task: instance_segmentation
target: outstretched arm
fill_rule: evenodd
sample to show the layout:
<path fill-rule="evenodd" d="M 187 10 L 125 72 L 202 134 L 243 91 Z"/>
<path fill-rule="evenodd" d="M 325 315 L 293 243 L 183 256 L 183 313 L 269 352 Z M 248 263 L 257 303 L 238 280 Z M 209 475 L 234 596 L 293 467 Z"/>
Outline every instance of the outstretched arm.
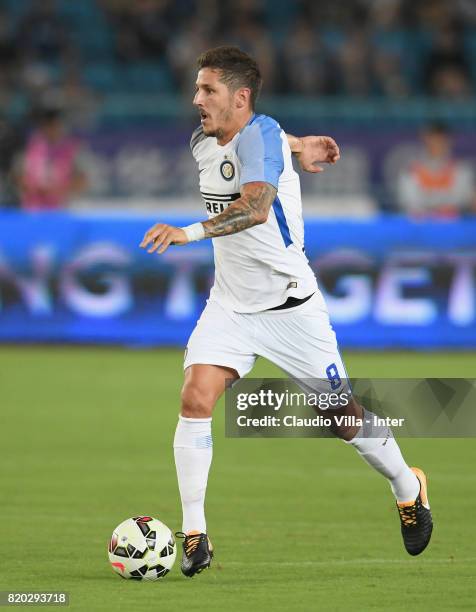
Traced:
<path fill-rule="evenodd" d="M 266 222 L 270 208 L 275 198 L 277 191 L 271 184 L 264 182 L 252 182 L 242 185 L 240 197 L 224 211 L 213 218 L 201 223 L 197 223 L 183 228 L 179 228 L 165 224 L 156 224 L 146 232 L 140 246 L 148 249 L 148 253 L 163 253 L 171 244 L 178 245 L 183 245 L 189 242 L 206 238 L 220 237 L 236 233 Z"/>
<path fill-rule="evenodd" d="M 324 163 L 335 164 L 340 158 L 340 150 L 335 140 L 327 136 L 312 136 L 298 137 L 288 134 L 286 134 L 291 151 L 297 158 L 301 168 L 306 171 L 313 173 L 319 173 L 325 169 L 319 163 Z"/>

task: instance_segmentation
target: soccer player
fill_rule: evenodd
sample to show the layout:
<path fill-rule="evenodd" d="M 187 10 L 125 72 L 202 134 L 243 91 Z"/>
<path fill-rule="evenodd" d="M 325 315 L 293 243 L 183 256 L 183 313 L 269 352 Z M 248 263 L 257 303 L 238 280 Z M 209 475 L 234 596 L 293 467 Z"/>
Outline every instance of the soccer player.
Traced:
<path fill-rule="evenodd" d="M 294 379 L 328 379 L 333 389 L 347 377 L 324 300 L 304 252 L 302 211 L 299 178 L 292 166 L 291 149 L 303 157 L 302 165 L 312 167 L 312 161 L 338 161 L 339 151 L 333 140 L 323 137 L 304 143 L 293 137 L 287 137 L 277 122 L 269 116 L 255 114 L 255 104 L 261 85 L 260 69 L 252 58 L 235 47 L 218 47 L 202 54 L 198 59 L 198 73 L 194 103 L 200 114 L 201 124 L 192 135 L 191 148 L 198 165 L 200 188 L 208 214 L 208 220 L 181 228 L 159 223 L 147 231 L 140 245 L 151 253 L 162 253 L 170 246 L 211 238 L 214 244 L 215 281 L 205 308 L 188 342 L 184 363 L 185 377 L 181 399 L 181 412 L 174 439 L 175 460 L 183 511 L 183 542 L 182 572 L 190 577 L 210 565 L 213 553 L 206 526 L 204 504 L 208 475 L 212 458 L 212 415 L 215 404 L 224 391 L 226 380 L 242 378 L 251 370 L 258 355 L 269 359 Z M 370 436 L 367 426 L 344 426 L 332 428 L 335 434 L 354 447 L 366 462 L 386 478 L 396 499 L 405 547 L 412 556 L 421 553 L 429 543 L 432 527 L 425 475 L 420 469 L 408 467 L 388 426 L 374 427 Z M 344 414 L 372 420 L 373 415 L 352 400 Z"/>

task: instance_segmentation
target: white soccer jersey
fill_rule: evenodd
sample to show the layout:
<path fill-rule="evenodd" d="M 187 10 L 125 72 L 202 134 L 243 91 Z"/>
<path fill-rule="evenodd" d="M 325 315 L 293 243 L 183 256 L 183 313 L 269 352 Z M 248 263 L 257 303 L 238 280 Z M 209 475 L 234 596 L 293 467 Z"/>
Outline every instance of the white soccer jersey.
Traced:
<path fill-rule="evenodd" d="M 276 121 L 266 115 L 254 115 L 246 126 L 226 145 L 220 147 L 215 137 L 206 137 L 201 126 L 192 135 L 191 148 L 198 165 L 200 176 L 200 189 L 209 218 L 216 216 L 240 196 L 240 187 L 245 183 L 257 181 L 267 182 L 277 188 L 277 195 L 270 210 L 267 222 L 238 233 L 213 239 L 215 267 L 215 281 L 209 298 L 217 301 L 224 307 L 240 313 L 258 312 L 281 305 L 290 297 L 303 298 L 316 291 L 317 285 L 315 276 L 304 253 L 304 231 L 299 177 L 293 168 L 291 154 L 286 135 Z"/>

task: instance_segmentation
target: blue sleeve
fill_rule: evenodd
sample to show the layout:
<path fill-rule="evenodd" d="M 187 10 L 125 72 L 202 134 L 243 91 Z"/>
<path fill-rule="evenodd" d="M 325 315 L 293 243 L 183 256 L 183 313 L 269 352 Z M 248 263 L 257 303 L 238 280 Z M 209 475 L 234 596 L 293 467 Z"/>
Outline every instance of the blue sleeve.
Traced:
<path fill-rule="evenodd" d="M 272 119 L 268 117 L 256 120 L 244 128 L 240 136 L 237 148 L 237 154 L 241 164 L 240 186 L 247 183 L 256 181 L 269 183 L 277 189 L 280 176 L 284 168 L 284 162 L 280 126 Z"/>

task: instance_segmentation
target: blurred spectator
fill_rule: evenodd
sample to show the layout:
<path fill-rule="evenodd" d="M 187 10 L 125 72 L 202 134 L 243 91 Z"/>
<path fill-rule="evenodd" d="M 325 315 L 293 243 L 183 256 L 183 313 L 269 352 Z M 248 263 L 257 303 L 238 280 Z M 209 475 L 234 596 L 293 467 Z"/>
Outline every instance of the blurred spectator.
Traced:
<path fill-rule="evenodd" d="M 71 49 L 67 26 L 63 19 L 57 13 L 55 0 L 35 0 L 19 22 L 17 30 L 17 38 L 21 43 L 20 49 L 25 59 L 37 61 L 42 60 L 47 62 L 59 60 L 65 53 Z"/>
<path fill-rule="evenodd" d="M 31 210 L 43 210 L 59 208 L 67 205 L 70 200 L 81 193 L 87 186 L 86 176 L 81 166 L 79 141 L 67 134 L 62 114 L 58 108 L 49 107 L 39 110 L 38 119 L 38 127 L 31 135 L 26 145 L 25 151 L 18 170 L 18 179 L 21 196 L 21 204 L 24 209 Z"/>
<path fill-rule="evenodd" d="M 17 60 L 17 52 L 14 39 L 10 30 L 10 24 L 7 12 L 0 9 L 0 64 L 2 67 L 2 73 L 9 76 Z"/>
<path fill-rule="evenodd" d="M 454 6 L 455 16 L 461 20 L 461 22 L 467 25 L 476 25 L 476 2 L 473 0 L 454 0 Z"/>
<path fill-rule="evenodd" d="M 338 53 L 339 72 L 341 87 L 341 93 L 351 96 L 367 96 L 371 94 L 372 86 L 372 80 L 369 68 L 372 54 L 368 39 L 367 33 L 361 28 L 356 28 L 348 32 L 344 43 Z"/>
<path fill-rule="evenodd" d="M 60 84 L 57 95 L 64 110 L 66 123 L 74 130 L 79 129 L 88 129 L 94 127 L 97 117 L 97 112 L 99 100 L 99 96 L 83 83 L 80 71 L 72 67 L 65 75 Z"/>
<path fill-rule="evenodd" d="M 233 15 L 233 22 L 238 21 L 243 21 L 252 22 L 258 24 L 264 24 L 266 18 L 267 12 L 265 4 L 265 0 L 225 0 L 221 2 L 221 20 L 220 27 L 224 29 L 230 24 L 230 15 Z"/>
<path fill-rule="evenodd" d="M 24 145 L 24 140 L 22 132 L 16 125 L 9 121 L 4 117 L 0 115 L 0 202 L 9 206 L 15 206 L 18 202 L 18 195 L 14 177 L 14 167 L 16 159 Z"/>
<path fill-rule="evenodd" d="M 402 4 L 401 0 L 369 0 L 369 11 L 368 18 L 372 33 L 372 43 L 371 64 L 375 81 L 374 86 L 377 94 L 395 97 L 402 97 L 408 93 L 408 85 L 405 73 L 404 62 L 406 39 L 403 23 Z"/>
<path fill-rule="evenodd" d="M 468 98 L 471 94 L 471 87 L 467 72 L 455 65 L 447 64 L 440 67 L 436 70 L 432 81 L 431 94 L 438 97 L 455 99 L 464 98 Z"/>
<path fill-rule="evenodd" d="M 116 24 L 117 30 L 116 35 L 117 55 L 123 62 L 146 60 L 157 60 L 163 57 L 173 29 L 172 10 L 172 3 L 168 0 L 136 0 L 120 11 L 116 18 Z"/>
<path fill-rule="evenodd" d="M 38 100 L 42 98 L 47 92 L 53 88 L 54 78 L 47 64 L 42 63 L 30 62 L 23 65 L 22 70 L 19 74 L 18 77 L 23 89 L 23 93 L 27 96 L 29 103 L 31 109 L 36 105 Z"/>
<path fill-rule="evenodd" d="M 452 154 L 452 138 L 445 124 L 435 123 L 428 126 L 422 134 L 423 149 L 420 157 L 410 162 L 409 166 L 400 174 L 397 186 L 397 197 L 400 208 L 411 216 L 418 218 L 432 217 L 446 219 L 456 218 L 467 212 L 474 212 L 475 196 L 474 176 L 471 167 L 463 162 L 455 159 Z"/>
<path fill-rule="evenodd" d="M 268 32 L 264 26 L 254 18 L 249 16 L 246 12 L 242 12 L 238 18 L 234 22 L 234 27 L 221 39 L 221 44 L 232 44 L 237 46 L 254 57 L 259 65 L 261 74 L 263 78 L 263 94 L 274 92 L 277 67 L 277 62 L 276 49 Z"/>
<path fill-rule="evenodd" d="M 1 68 L 0 73 L 0 108 L 4 108 L 8 106 L 12 95 L 14 91 L 16 72 L 17 59 L 18 55 L 15 46 L 15 42 L 10 30 L 10 25 L 7 12 L 0 9 L 0 64 Z"/>
<path fill-rule="evenodd" d="M 0 16 L 0 109 L 7 113 L 26 114 L 34 103 L 51 89 L 61 89 L 68 118 L 75 127 L 87 128 L 112 115 L 115 122 L 121 113 L 140 116 L 150 115 L 147 94 L 192 94 L 197 56 L 206 49 L 219 44 L 236 44 L 256 57 L 264 77 L 263 94 L 288 94 L 308 96 L 383 97 L 392 100 L 425 94 L 450 100 L 468 99 L 476 91 L 476 0 L 337 0 L 325 3 L 308 0 L 283 1 L 259 0 L 24 0 L 18 2 L 19 10 L 0 0 Z M 136 106 L 134 98 L 141 95 L 141 101 Z M 155 104 L 158 115 L 162 106 Z M 117 65 L 118 58 L 127 65 Z"/>
<path fill-rule="evenodd" d="M 302 15 L 316 26 L 323 26 L 346 29 L 358 24 L 361 25 L 365 12 L 366 7 L 361 5 L 366 3 L 361 0 L 354 0 L 352 3 L 347 0 L 335 0 L 332 2 L 317 2 L 314 0 L 300 0 L 299 2 Z"/>
<path fill-rule="evenodd" d="M 465 56 L 463 41 L 463 32 L 456 23 L 444 25 L 437 33 L 435 43 L 431 51 L 425 67 L 427 93 L 438 96 L 451 97 L 463 97 L 469 95 L 471 90 L 470 79 L 470 69 Z"/>
<path fill-rule="evenodd" d="M 283 49 L 283 60 L 284 78 L 286 90 L 296 94 L 309 95 L 316 95 L 331 92 L 335 89 L 331 79 L 330 60 L 317 31 L 306 19 L 300 18 L 295 22 L 287 36 Z"/>
<path fill-rule="evenodd" d="M 202 20 L 191 18 L 187 22 L 183 30 L 173 37 L 167 51 L 168 59 L 177 84 L 178 89 L 190 98 L 192 97 L 197 73 L 196 64 L 197 57 L 205 50 L 213 45 L 212 37 Z"/>
<path fill-rule="evenodd" d="M 410 4 L 412 11 L 415 15 L 416 21 L 421 29 L 426 29 L 430 31 L 437 30 L 443 27 L 451 20 L 454 13 L 454 4 L 445 0 L 426 0 L 420 1 L 416 0 L 408 0 L 408 4 Z"/>

